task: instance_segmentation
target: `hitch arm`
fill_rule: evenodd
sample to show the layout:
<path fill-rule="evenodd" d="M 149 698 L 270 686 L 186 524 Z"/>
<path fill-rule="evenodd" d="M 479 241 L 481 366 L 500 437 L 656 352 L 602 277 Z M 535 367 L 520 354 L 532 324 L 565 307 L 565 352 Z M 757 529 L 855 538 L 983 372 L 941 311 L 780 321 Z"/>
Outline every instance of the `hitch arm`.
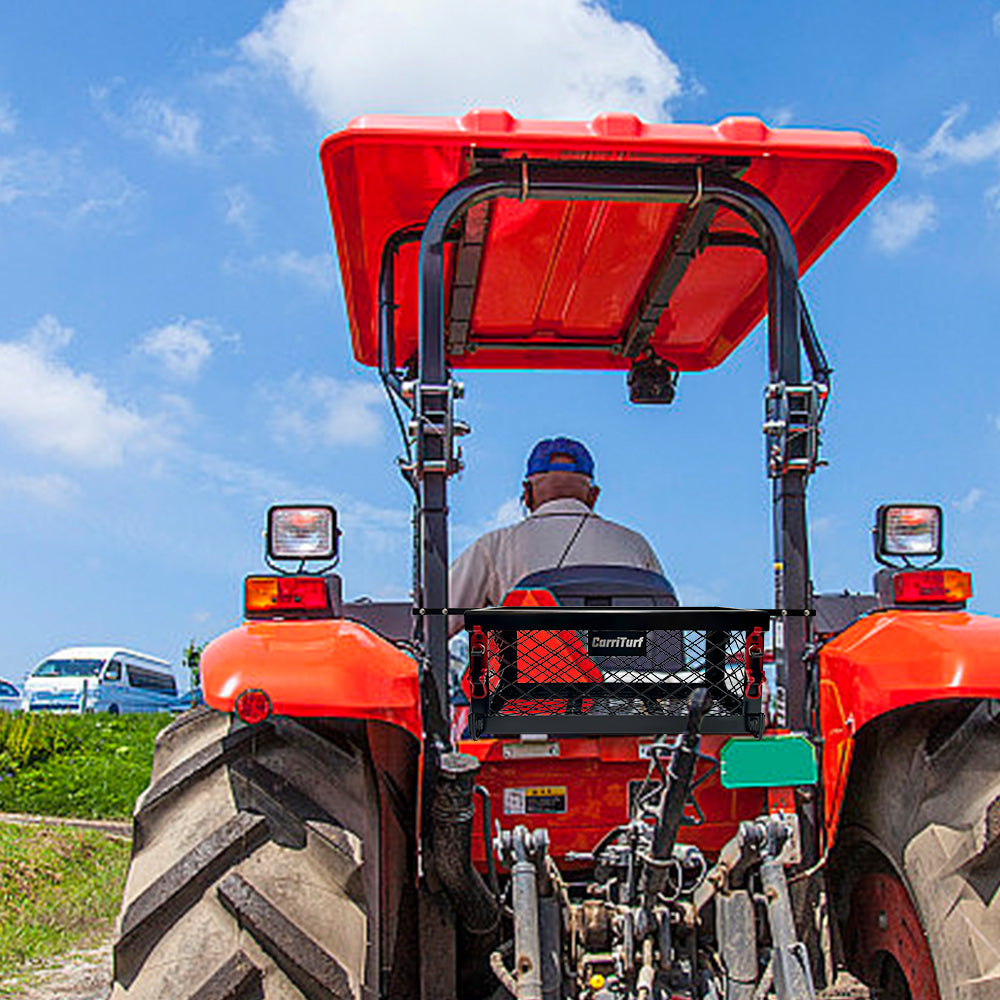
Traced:
<path fill-rule="evenodd" d="M 642 904 L 647 911 L 652 911 L 663 888 L 666 876 L 665 862 L 671 858 L 692 783 L 700 742 L 702 721 L 711 704 L 711 694 L 707 688 L 699 688 L 691 694 L 686 730 L 671 758 L 668 774 L 669 780 L 659 803 L 653 835 L 649 863 L 645 867 Z"/>

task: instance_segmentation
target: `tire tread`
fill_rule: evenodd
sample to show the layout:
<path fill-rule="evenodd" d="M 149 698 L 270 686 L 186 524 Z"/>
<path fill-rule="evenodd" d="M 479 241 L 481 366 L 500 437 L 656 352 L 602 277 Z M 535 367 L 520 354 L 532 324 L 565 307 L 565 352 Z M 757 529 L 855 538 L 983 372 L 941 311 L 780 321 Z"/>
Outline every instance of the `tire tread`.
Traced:
<path fill-rule="evenodd" d="M 353 993 L 347 973 L 343 966 L 311 937 L 275 908 L 250 882 L 233 872 L 218 885 L 218 894 L 223 904 L 233 915 L 241 926 L 273 959 L 309 1000 L 351 1000 Z"/>

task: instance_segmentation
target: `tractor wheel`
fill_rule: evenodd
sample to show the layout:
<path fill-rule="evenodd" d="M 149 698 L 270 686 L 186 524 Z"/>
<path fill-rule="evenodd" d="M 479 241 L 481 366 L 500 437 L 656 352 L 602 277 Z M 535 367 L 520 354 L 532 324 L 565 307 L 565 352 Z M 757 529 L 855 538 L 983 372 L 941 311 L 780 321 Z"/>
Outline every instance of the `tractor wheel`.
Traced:
<path fill-rule="evenodd" d="M 1000 702 L 952 701 L 901 710 L 860 730 L 837 844 L 831 862 L 831 886 L 836 898 L 842 936 L 852 971 L 894 1000 L 995 1000 L 1000 994 Z"/>
<path fill-rule="evenodd" d="M 413 912 L 413 811 L 402 790 L 413 782 L 399 780 L 400 768 L 411 779 L 415 741 L 407 733 L 383 724 L 276 718 L 252 727 L 202 705 L 175 720 L 158 736 L 151 784 L 135 807 L 133 851 L 114 948 L 114 998 L 201 1000 L 322 1000 L 411 994 L 416 957 L 408 914 Z M 376 764 L 377 755 L 392 757 L 397 775 L 390 779 Z"/>

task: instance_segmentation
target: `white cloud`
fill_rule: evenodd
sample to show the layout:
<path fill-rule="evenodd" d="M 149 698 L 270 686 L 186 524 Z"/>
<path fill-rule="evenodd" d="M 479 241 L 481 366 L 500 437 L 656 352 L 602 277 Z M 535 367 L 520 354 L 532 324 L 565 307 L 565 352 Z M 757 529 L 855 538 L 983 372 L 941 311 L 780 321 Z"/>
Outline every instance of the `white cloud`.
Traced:
<path fill-rule="evenodd" d="M 253 199 L 245 187 L 241 185 L 232 185 L 223 192 L 225 200 L 225 207 L 224 218 L 226 223 L 240 230 L 246 234 L 253 230 Z"/>
<path fill-rule="evenodd" d="M 767 121 L 772 127 L 779 128 L 783 128 L 791 125 L 795 117 L 795 111 L 793 107 L 787 105 L 778 107 L 768 112 L 766 116 Z"/>
<path fill-rule="evenodd" d="M 200 477 L 209 480 L 214 488 L 226 495 L 240 495 L 249 497 L 262 506 L 275 502 L 277 497 L 296 497 L 299 491 L 287 479 L 270 471 L 245 463 L 214 454 L 193 452 L 188 456 L 188 460 L 200 472 Z"/>
<path fill-rule="evenodd" d="M 295 249 L 259 259 L 260 266 L 266 269 L 271 269 L 280 275 L 298 279 L 315 288 L 323 290 L 329 289 L 332 283 L 333 267 L 332 255 L 320 254 L 312 256 L 305 256 Z"/>
<path fill-rule="evenodd" d="M 91 88 L 92 99 L 106 121 L 124 134 L 144 140 L 165 155 L 180 158 L 198 158 L 202 153 L 201 137 L 202 125 L 200 116 L 195 111 L 179 109 L 172 101 L 146 93 L 132 99 L 122 111 L 112 108 L 112 94 L 122 83 L 118 80 L 109 85 Z"/>
<path fill-rule="evenodd" d="M 0 473 L 0 497 L 26 498 L 46 506 L 58 507 L 65 506 L 78 492 L 77 485 L 63 475 L 55 473 L 36 475 L 11 475 Z"/>
<path fill-rule="evenodd" d="M 286 381 L 277 391 L 265 390 L 264 395 L 273 405 L 271 427 L 276 437 L 283 443 L 293 443 L 306 448 L 316 445 L 365 445 L 374 443 L 381 438 L 383 429 L 380 414 L 383 395 L 381 388 L 369 382 L 345 381 L 322 375 L 307 376 L 296 374 Z"/>
<path fill-rule="evenodd" d="M 168 155 L 184 157 L 196 157 L 200 152 L 201 121 L 197 113 L 179 110 L 168 101 L 147 96 L 138 99 L 132 106 L 134 124 L 158 150 Z"/>
<path fill-rule="evenodd" d="M 227 271 L 234 272 L 248 271 L 266 273 L 298 281 L 314 290 L 328 292 L 333 288 L 336 280 L 332 255 L 322 254 L 307 256 L 296 250 L 279 252 L 260 255 L 249 260 L 240 260 L 231 258 L 225 262 L 224 267 Z"/>
<path fill-rule="evenodd" d="M 338 512 L 338 522 L 344 532 L 346 544 L 355 552 L 393 556 L 401 569 L 405 559 L 399 559 L 400 555 L 408 551 L 412 543 L 411 513 L 408 509 L 380 507 L 352 497 L 338 494 L 332 498 Z M 390 584 L 386 587 L 399 594 L 399 586 Z"/>
<path fill-rule="evenodd" d="M 499 505 L 487 529 L 491 530 L 512 525 L 520 521 L 524 515 L 520 496 L 509 498 Z"/>
<path fill-rule="evenodd" d="M 42 356 L 49 356 L 59 352 L 69 345 L 73 338 L 75 332 L 71 328 L 64 326 L 52 315 L 44 315 L 28 332 L 24 339 L 25 344 L 34 352 Z"/>
<path fill-rule="evenodd" d="M 150 422 L 131 410 L 111 402 L 105 389 L 92 375 L 74 371 L 55 356 L 66 345 L 74 334 L 51 315 L 40 320 L 25 339 L 0 342 L 0 426 L 10 437 L 27 450 L 51 454 L 84 466 L 103 467 L 121 464 L 126 449 L 154 430 Z"/>
<path fill-rule="evenodd" d="M 954 506 L 960 511 L 964 513 L 971 512 L 986 495 L 984 490 L 978 487 L 974 487 L 969 490 L 967 494 L 954 502 Z"/>
<path fill-rule="evenodd" d="M 362 113 L 462 114 L 472 107 L 503 107 L 523 117 L 588 118 L 602 111 L 633 111 L 648 120 L 664 120 L 667 104 L 681 93 L 680 70 L 642 27 L 616 18 L 601 0 L 507 0 L 503 3 L 435 0 L 287 0 L 281 8 L 266 15 L 256 30 L 242 40 L 243 53 L 253 63 L 279 72 L 326 125 Z"/>
<path fill-rule="evenodd" d="M 116 171 L 102 168 L 90 162 L 77 149 L 47 150 L 27 147 L 7 156 L 0 156 L 0 207 L 19 205 L 47 216 L 61 225 L 126 219 L 142 196 L 142 192 Z"/>
<path fill-rule="evenodd" d="M 50 154 L 38 149 L 22 151 L 12 155 L 0 157 L 0 205 L 8 205 L 28 199 L 35 199 L 54 196 L 63 183 L 59 161 Z"/>
<path fill-rule="evenodd" d="M 1000 11 L 993 14 L 992 21 L 993 34 L 1000 38 Z"/>
<path fill-rule="evenodd" d="M 948 112 L 938 128 L 917 154 L 917 159 L 931 169 L 941 166 L 960 165 L 975 165 L 986 161 L 1000 159 L 1000 116 L 980 129 L 969 131 L 962 135 L 957 135 L 955 127 L 968 114 L 968 105 L 961 104 Z"/>
<path fill-rule="evenodd" d="M 16 129 L 18 122 L 18 117 L 9 98 L 5 95 L 0 95 L 0 134 L 12 134 Z"/>
<path fill-rule="evenodd" d="M 987 189 L 984 195 L 988 210 L 995 214 L 1000 214 L 1000 181 Z"/>
<path fill-rule="evenodd" d="M 911 197 L 904 196 L 881 204 L 874 213 L 872 228 L 872 237 L 876 245 L 886 253 L 896 253 L 912 243 L 923 233 L 933 229 L 936 224 L 936 206 L 934 201 L 929 195 Z"/>
<path fill-rule="evenodd" d="M 202 320 L 187 320 L 182 318 L 148 333 L 139 344 L 139 351 L 161 362 L 169 374 L 181 379 L 194 380 L 212 355 L 213 349 L 208 334 L 209 324 Z"/>

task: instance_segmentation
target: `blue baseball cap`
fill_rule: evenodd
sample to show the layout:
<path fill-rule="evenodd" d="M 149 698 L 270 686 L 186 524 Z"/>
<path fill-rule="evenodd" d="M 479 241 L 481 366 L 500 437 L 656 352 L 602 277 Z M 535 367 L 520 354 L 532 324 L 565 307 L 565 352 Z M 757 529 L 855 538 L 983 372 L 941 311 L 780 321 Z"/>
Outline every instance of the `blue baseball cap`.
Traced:
<path fill-rule="evenodd" d="M 586 446 L 576 440 L 564 437 L 550 439 L 543 439 L 536 444 L 528 457 L 526 476 L 555 471 L 563 471 L 579 473 L 592 478 L 594 469 L 594 461 Z"/>

